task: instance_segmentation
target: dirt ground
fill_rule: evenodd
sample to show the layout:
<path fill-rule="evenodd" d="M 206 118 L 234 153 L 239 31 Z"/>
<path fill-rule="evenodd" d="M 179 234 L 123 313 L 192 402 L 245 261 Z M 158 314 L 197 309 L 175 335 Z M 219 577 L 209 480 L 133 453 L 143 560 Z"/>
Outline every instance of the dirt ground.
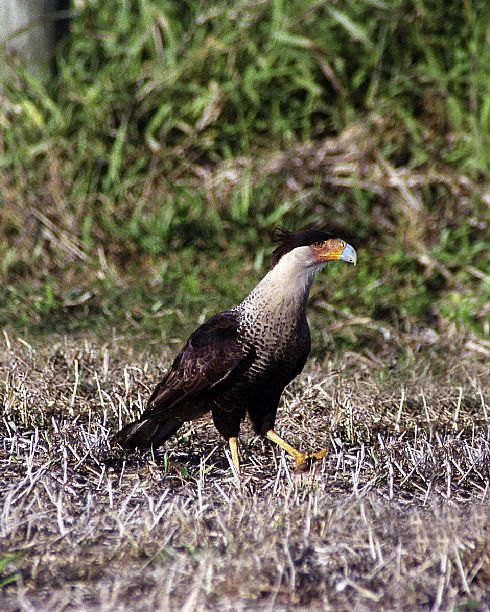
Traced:
<path fill-rule="evenodd" d="M 0 609 L 5 610 L 137 609 L 142 610 L 241 610 L 330 609 L 335 610 L 490 609 L 490 532 L 489 521 L 490 383 L 486 356 L 472 351 L 437 359 L 417 357 L 391 367 L 365 354 L 348 353 L 340 360 L 312 362 L 285 393 L 276 426 L 279 433 L 302 449 L 328 448 L 325 460 L 300 473 L 288 458 L 244 425 L 241 443 L 243 477 L 241 483 L 233 476 L 226 448 L 208 418 L 190 425 L 158 452 L 141 454 L 109 449 L 108 437 L 142 410 L 150 390 L 168 364 L 170 356 L 124 347 L 124 341 L 62 340 L 35 347 L 6 335 L 0 354 L 0 395 L 2 402 L 0 480 Z"/>

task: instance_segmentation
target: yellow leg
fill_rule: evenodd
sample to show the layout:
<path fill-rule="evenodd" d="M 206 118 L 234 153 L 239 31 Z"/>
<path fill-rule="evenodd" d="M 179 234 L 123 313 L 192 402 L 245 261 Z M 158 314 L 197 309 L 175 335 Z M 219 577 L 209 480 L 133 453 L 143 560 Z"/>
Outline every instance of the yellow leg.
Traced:
<path fill-rule="evenodd" d="M 293 447 L 287 442 L 278 436 L 273 430 L 269 430 L 266 434 L 266 437 L 277 444 L 282 448 L 295 459 L 296 465 L 300 466 L 304 464 L 308 461 L 315 460 L 320 460 L 326 456 L 326 449 L 322 449 L 314 453 L 308 454 L 303 453 Z"/>
<path fill-rule="evenodd" d="M 233 463 L 236 469 L 238 476 L 241 476 L 241 472 L 240 465 L 238 450 L 238 441 L 237 437 L 231 437 L 229 440 L 229 444 Z"/>

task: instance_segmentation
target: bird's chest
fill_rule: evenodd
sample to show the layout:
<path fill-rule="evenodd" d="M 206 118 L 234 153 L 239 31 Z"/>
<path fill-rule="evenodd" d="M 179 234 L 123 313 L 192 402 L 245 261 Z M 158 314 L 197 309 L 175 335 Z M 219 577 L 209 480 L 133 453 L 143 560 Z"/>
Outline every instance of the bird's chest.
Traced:
<path fill-rule="evenodd" d="M 248 345 L 253 347 L 255 355 L 254 363 L 250 371 L 250 378 L 255 379 L 266 376 L 283 376 L 288 379 L 290 371 L 294 370 L 297 362 L 309 351 L 310 343 L 309 327 L 305 316 L 292 316 L 287 311 L 270 313 L 263 310 L 259 315 L 251 316 L 249 320 L 245 319 L 241 327 L 244 342 Z"/>

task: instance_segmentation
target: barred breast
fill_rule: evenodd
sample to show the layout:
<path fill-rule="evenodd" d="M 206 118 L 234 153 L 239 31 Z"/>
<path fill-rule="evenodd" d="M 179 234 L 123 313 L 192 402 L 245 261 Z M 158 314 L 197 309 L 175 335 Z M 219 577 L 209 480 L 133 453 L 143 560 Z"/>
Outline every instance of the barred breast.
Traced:
<path fill-rule="evenodd" d="M 310 351 L 310 334 L 304 308 L 268 308 L 263 304 L 256 308 L 246 306 L 239 310 L 239 336 L 245 347 L 253 346 L 256 356 L 246 375 L 249 382 L 254 382 L 262 380 L 263 376 L 271 377 L 289 381 L 293 372 L 296 372 L 297 365 Z"/>

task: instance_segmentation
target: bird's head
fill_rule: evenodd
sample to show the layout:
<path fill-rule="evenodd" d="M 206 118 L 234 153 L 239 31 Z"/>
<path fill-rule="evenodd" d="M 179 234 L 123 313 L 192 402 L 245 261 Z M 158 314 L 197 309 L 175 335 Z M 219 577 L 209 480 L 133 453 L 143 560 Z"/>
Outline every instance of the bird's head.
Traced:
<path fill-rule="evenodd" d="M 273 252 L 273 257 L 272 261 L 273 267 L 284 257 L 292 258 L 305 268 L 321 268 L 326 262 L 340 260 L 356 265 L 357 255 L 355 249 L 340 238 L 334 236 L 326 231 L 313 229 L 304 230 L 296 232 L 290 232 L 281 228 L 278 232 L 275 240 L 280 243 Z"/>

